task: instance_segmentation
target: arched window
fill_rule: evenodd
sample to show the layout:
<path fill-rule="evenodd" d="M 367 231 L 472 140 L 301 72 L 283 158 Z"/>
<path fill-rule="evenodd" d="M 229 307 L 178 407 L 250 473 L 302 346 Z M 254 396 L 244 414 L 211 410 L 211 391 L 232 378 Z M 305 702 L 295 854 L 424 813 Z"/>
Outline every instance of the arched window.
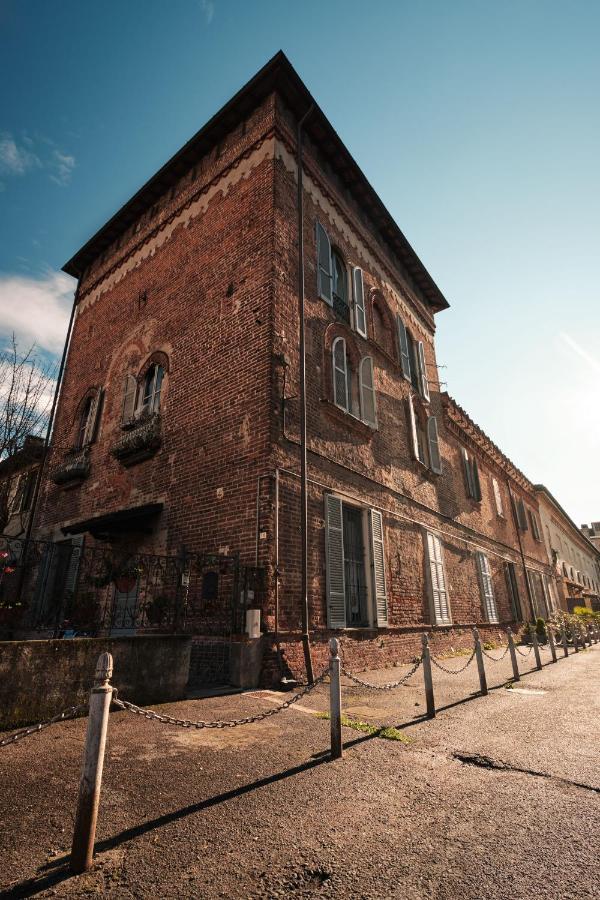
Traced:
<path fill-rule="evenodd" d="M 81 413 L 79 421 L 77 441 L 77 447 L 81 449 L 89 443 L 88 437 L 89 431 L 89 427 L 94 397 L 89 395 L 84 404 Z"/>
<path fill-rule="evenodd" d="M 333 342 L 331 349 L 332 357 L 333 396 L 335 405 L 374 428 L 377 426 L 373 365 L 371 357 L 366 357 L 361 360 L 349 353 L 346 344 L 346 340 L 342 337 L 337 337 Z"/>
<path fill-rule="evenodd" d="M 149 368 L 140 387 L 140 391 L 138 400 L 139 414 L 142 415 L 146 414 L 150 415 L 159 411 L 160 405 L 160 398 L 164 373 L 163 367 L 157 363 L 153 363 Z"/>

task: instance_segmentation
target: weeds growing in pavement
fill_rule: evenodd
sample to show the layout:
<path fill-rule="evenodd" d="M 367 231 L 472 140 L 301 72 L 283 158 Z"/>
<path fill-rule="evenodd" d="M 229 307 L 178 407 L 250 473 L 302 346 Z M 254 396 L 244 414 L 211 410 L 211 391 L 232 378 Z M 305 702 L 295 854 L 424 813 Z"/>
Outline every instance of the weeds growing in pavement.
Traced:
<path fill-rule="evenodd" d="M 377 726 L 358 720 L 354 720 L 342 714 L 341 719 L 342 726 L 351 728 L 365 734 L 378 737 L 389 740 L 399 741 L 406 744 L 411 743 L 410 739 L 400 731 L 392 726 L 388 727 Z M 330 719 L 330 712 L 321 712 L 317 714 L 319 718 L 326 719 Z"/>

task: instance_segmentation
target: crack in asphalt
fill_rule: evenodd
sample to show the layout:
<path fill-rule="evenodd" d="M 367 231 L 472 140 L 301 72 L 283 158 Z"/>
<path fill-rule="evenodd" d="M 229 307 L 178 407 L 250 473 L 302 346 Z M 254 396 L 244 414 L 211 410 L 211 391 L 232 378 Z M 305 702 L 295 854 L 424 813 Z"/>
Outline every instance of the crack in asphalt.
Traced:
<path fill-rule="evenodd" d="M 600 793 L 600 788 L 559 776 L 537 770 L 516 766 L 509 763 L 480 754 L 457 751 L 452 752 L 453 758 L 465 764 L 485 769 L 515 772 L 541 778 L 557 781 L 572 787 L 582 789 L 596 793 Z"/>

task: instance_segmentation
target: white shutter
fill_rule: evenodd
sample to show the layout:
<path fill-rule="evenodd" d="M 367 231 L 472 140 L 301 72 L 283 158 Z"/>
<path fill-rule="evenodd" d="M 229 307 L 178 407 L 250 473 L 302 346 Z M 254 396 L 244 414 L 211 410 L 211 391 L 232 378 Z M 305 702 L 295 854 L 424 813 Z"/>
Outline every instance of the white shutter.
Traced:
<path fill-rule="evenodd" d="M 376 406 L 376 401 L 374 383 L 373 362 L 371 357 L 366 357 L 361 360 L 359 370 L 360 392 L 361 416 L 362 420 L 373 427 L 377 427 Z"/>
<path fill-rule="evenodd" d="M 363 337 L 367 337 L 365 308 L 364 299 L 364 295 L 363 274 L 361 269 L 357 267 L 353 269 L 353 285 L 354 301 L 355 323 L 356 331 Z"/>
<path fill-rule="evenodd" d="M 421 394 L 424 400 L 429 401 L 430 397 L 427 375 L 423 342 L 419 341 L 417 344 L 417 354 L 419 373 L 419 381 L 421 389 Z"/>
<path fill-rule="evenodd" d="M 385 574 L 385 557 L 382 513 L 377 510 L 370 509 L 370 527 L 372 546 L 372 554 L 373 590 L 376 608 L 376 619 L 378 627 L 387 627 L 388 619 L 387 596 Z"/>
<path fill-rule="evenodd" d="M 342 503 L 340 499 L 328 494 L 325 497 L 326 530 L 326 567 L 327 605 L 328 627 L 333 628 L 346 628 L 345 580 L 344 571 L 343 526 Z"/>
<path fill-rule="evenodd" d="M 429 416 L 427 423 L 427 432 L 429 451 L 430 469 L 437 474 L 442 474 L 442 462 L 439 447 L 439 442 L 436 416 Z"/>
<path fill-rule="evenodd" d="M 412 396 L 410 393 L 407 400 L 408 404 L 409 421 L 411 436 L 411 445 L 413 457 L 418 460 L 420 459 L 416 423 L 416 418 Z"/>
<path fill-rule="evenodd" d="M 316 225 L 317 249 L 318 291 L 318 296 L 330 305 L 332 305 L 332 271 L 331 250 L 329 238 L 327 232 L 318 221 Z"/>
<path fill-rule="evenodd" d="M 472 498 L 474 497 L 474 488 L 469 454 L 463 446 L 461 452 L 463 460 L 465 478 L 467 487 L 467 495 Z"/>
<path fill-rule="evenodd" d="M 400 361 L 402 373 L 405 378 L 410 381 L 411 379 L 410 354 L 406 327 L 401 317 L 397 314 L 398 346 L 399 344 Z"/>
<path fill-rule="evenodd" d="M 345 340 L 337 337 L 333 344 L 332 350 L 334 403 L 345 411 L 349 411 L 348 379 Z"/>
<path fill-rule="evenodd" d="M 495 500 L 497 515 L 501 517 L 504 515 L 503 510 L 502 497 L 497 479 L 492 476 L 492 482 L 493 492 Z"/>
<path fill-rule="evenodd" d="M 488 557 L 482 552 L 478 551 L 475 555 L 476 559 L 482 603 L 485 617 L 488 622 L 495 623 L 499 621 L 493 589 L 491 574 Z"/>
<path fill-rule="evenodd" d="M 426 541 L 430 588 L 431 606 L 434 624 L 439 625 L 451 624 L 451 618 L 445 574 L 441 542 L 438 536 L 427 531 Z"/>
<path fill-rule="evenodd" d="M 130 421 L 134 418 L 137 392 L 137 379 L 132 375 L 125 375 L 122 413 L 121 423 L 126 423 Z"/>
<path fill-rule="evenodd" d="M 71 539 L 70 554 L 70 558 L 65 576 L 64 587 L 64 593 L 72 596 L 75 592 L 84 538 L 82 534 Z"/>

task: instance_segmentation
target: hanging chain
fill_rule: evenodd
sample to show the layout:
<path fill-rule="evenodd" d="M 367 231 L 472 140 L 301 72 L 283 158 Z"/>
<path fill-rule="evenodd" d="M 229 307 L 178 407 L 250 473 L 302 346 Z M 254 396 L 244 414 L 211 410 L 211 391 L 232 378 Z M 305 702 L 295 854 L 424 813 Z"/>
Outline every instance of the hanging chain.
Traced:
<path fill-rule="evenodd" d="M 329 672 L 329 667 L 311 684 L 307 685 L 300 691 L 278 706 L 261 713 L 241 719 L 225 721 L 196 721 L 177 718 L 162 714 L 150 709 L 146 709 L 124 700 L 113 698 L 113 705 L 150 720 L 154 720 L 165 724 L 187 728 L 199 729 L 210 728 L 218 729 L 235 727 L 259 722 L 287 709 L 308 694 L 324 681 Z"/>
<path fill-rule="evenodd" d="M 493 661 L 497 662 L 501 661 L 505 658 L 509 651 L 510 647 L 507 645 L 502 655 L 499 657 L 492 656 L 482 645 L 482 652 L 484 656 Z"/>
<path fill-rule="evenodd" d="M 403 685 L 415 674 L 422 662 L 423 658 L 421 655 L 411 668 L 402 678 L 395 682 L 380 684 L 375 684 L 361 680 L 357 676 L 353 675 L 350 671 L 342 667 L 341 672 L 347 677 L 356 684 L 367 689 L 382 691 L 390 691 Z"/>
<path fill-rule="evenodd" d="M 14 733 L 7 738 L 0 740 L 0 747 L 7 746 L 27 737 L 33 734 L 37 734 L 46 728 L 61 721 L 64 721 L 76 717 L 82 712 L 88 709 L 88 703 L 77 706 L 71 707 L 50 719 L 27 728 L 22 729 Z"/>
<path fill-rule="evenodd" d="M 457 675 L 463 672 L 470 665 L 474 658 L 476 653 L 474 648 L 471 655 L 465 665 L 458 669 L 457 670 L 448 668 L 442 664 L 431 654 L 431 661 L 437 668 L 446 673 L 452 675 Z"/>
<path fill-rule="evenodd" d="M 528 657 L 531 653 L 533 649 L 533 646 L 531 645 L 528 650 L 527 652 L 523 652 L 520 647 L 516 646 L 515 647 L 516 652 L 517 652 L 523 657 Z"/>

